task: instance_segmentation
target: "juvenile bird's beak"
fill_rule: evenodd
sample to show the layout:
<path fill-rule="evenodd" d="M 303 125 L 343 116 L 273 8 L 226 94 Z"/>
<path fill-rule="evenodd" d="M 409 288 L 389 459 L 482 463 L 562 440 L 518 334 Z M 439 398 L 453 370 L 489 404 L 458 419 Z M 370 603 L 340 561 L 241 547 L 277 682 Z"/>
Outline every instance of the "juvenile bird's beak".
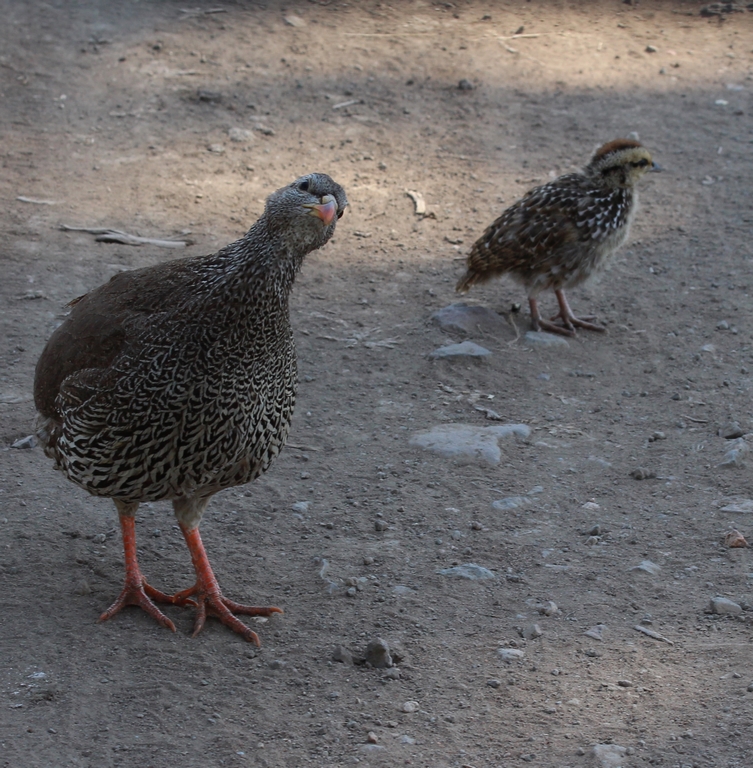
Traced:
<path fill-rule="evenodd" d="M 325 226 L 329 226 L 334 220 L 337 214 L 338 206 L 335 198 L 331 195 L 325 195 L 320 204 L 304 204 L 304 207 L 310 209 L 310 215 L 316 216 L 322 220 Z"/>
<path fill-rule="evenodd" d="M 652 165 L 650 169 L 650 172 L 660 172 L 664 170 L 664 168 L 657 163 L 652 161 Z"/>

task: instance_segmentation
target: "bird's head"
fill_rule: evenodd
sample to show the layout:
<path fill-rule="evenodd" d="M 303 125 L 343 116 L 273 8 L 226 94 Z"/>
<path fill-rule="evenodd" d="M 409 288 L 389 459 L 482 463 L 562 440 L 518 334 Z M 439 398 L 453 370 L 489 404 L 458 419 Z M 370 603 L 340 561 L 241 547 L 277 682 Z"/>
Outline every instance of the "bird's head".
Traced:
<path fill-rule="evenodd" d="M 586 174 L 609 188 L 632 188 L 646 172 L 662 170 L 653 160 L 649 151 L 637 141 L 630 139 L 617 139 L 604 145 L 597 150 L 585 170 Z"/>
<path fill-rule="evenodd" d="M 275 237 L 281 239 L 288 248 L 302 256 L 324 245 L 334 234 L 337 221 L 342 215 L 348 203 L 345 192 L 342 187 L 326 174 L 312 173 L 297 179 L 289 185 L 275 192 L 267 198 L 264 216 L 268 231 Z"/>

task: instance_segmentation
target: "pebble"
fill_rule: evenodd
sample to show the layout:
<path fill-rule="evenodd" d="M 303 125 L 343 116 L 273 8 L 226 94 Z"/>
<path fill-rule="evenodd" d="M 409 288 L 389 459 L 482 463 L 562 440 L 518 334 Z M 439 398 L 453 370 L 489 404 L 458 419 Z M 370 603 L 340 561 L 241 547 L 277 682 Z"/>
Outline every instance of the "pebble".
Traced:
<path fill-rule="evenodd" d="M 401 672 L 398 667 L 394 666 L 393 667 L 386 669 L 382 675 L 383 679 L 390 680 L 399 680 L 402 676 Z"/>
<path fill-rule="evenodd" d="M 525 496 L 513 496 L 493 501 L 491 506 L 498 511 L 506 511 L 526 506 L 531 503 L 531 499 Z"/>
<path fill-rule="evenodd" d="M 556 615 L 559 611 L 558 607 L 556 603 L 552 601 L 548 601 L 536 607 L 538 611 L 541 615 L 549 616 Z"/>
<path fill-rule="evenodd" d="M 496 575 L 488 569 L 473 563 L 463 564 L 464 565 L 455 566 L 437 571 L 438 574 L 454 578 L 460 578 L 470 580 L 480 580 L 495 579 Z"/>
<path fill-rule="evenodd" d="M 417 594 L 416 590 L 404 585 L 397 585 L 393 587 L 392 592 L 394 594 L 401 597 L 408 597 L 413 596 Z"/>
<path fill-rule="evenodd" d="M 443 346 L 433 351 L 428 355 L 429 359 L 473 358 L 478 359 L 488 358 L 492 354 L 489 350 L 471 341 L 465 341 L 455 344 Z"/>
<path fill-rule="evenodd" d="M 547 348 L 565 348 L 569 347 L 569 342 L 562 336 L 539 331 L 527 331 L 524 336 L 524 341 L 528 346 Z"/>
<path fill-rule="evenodd" d="M 293 504 L 291 508 L 293 512 L 301 514 L 305 514 L 309 510 L 311 503 L 310 501 L 298 501 Z"/>
<path fill-rule="evenodd" d="M 749 692 L 753 692 L 753 682 L 748 685 L 747 690 Z"/>
<path fill-rule="evenodd" d="M 431 320 L 442 329 L 448 331 L 459 331 L 470 335 L 472 334 L 485 333 L 498 334 L 503 330 L 509 330 L 509 326 L 503 318 L 492 310 L 479 306 L 471 306 L 461 302 L 452 304 L 437 311 L 431 316 Z"/>
<path fill-rule="evenodd" d="M 655 470 L 643 468 L 637 468 L 631 471 L 630 476 L 637 480 L 641 480 L 655 478 L 658 476 Z"/>
<path fill-rule="evenodd" d="M 597 761 L 600 768 L 621 768 L 624 762 L 624 758 L 627 753 L 627 749 L 623 746 L 612 744 L 598 744 L 593 747 L 593 754 Z"/>
<path fill-rule="evenodd" d="M 385 520 L 377 519 L 374 524 L 375 531 L 380 532 L 386 531 L 388 528 L 388 524 Z"/>
<path fill-rule="evenodd" d="M 465 78 L 462 78 L 458 83 L 458 89 L 464 91 L 469 91 L 474 89 L 472 82 Z"/>
<path fill-rule="evenodd" d="M 486 685 L 495 689 L 500 687 L 502 682 L 498 679 L 494 678 L 486 680 Z"/>
<path fill-rule="evenodd" d="M 744 439 L 740 438 L 733 443 L 733 447 L 726 453 L 722 461 L 716 467 L 726 469 L 733 468 L 739 468 L 744 466 L 743 458 L 749 449 Z"/>
<path fill-rule="evenodd" d="M 520 633 L 523 638 L 527 640 L 532 640 L 542 636 L 543 632 L 541 628 L 538 624 L 534 623 L 529 625 L 522 629 Z"/>
<path fill-rule="evenodd" d="M 20 439 L 19 439 L 12 443 L 11 447 L 17 449 L 33 449 L 36 445 L 36 439 L 34 435 L 29 435 L 25 437 Z"/>
<path fill-rule="evenodd" d="M 482 427 L 467 424 L 451 423 L 436 426 L 428 430 L 423 430 L 414 434 L 410 439 L 410 445 L 422 448 L 448 459 L 452 459 L 460 463 L 473 463 L 485 465 L 498 465 L 501 459 L 499 439 L 514 437 L 528 438 L 532 432 L 526 424 L 511 424 Z"/>
<path fill-rule="evenodd" d="M 365 660 L 369 664 L 376 669 L 388 668 L 393 666 L 392 658 L 388 644 L 382 638 L 375 638 L 367 644 Z"/>
<path fill-rule="evenodd" d="M 733 601 L 723 597 L 715 597 L 710 600 L 709 609 L 708 609 L 710 613 L 720 615 L 739 615 L 742 611 L 742 607 Z"/>
<path fill-rule="evenodd" d="M 405 744 L 412 745 L 416 743 L 416 739 L 412 737 L 406 734 L 407 735 L 402 735 L 399 739 L 399 743 Z"/>
<path fill-rule="evenodd" d="M 291 14 L 284 17 L 285 23 L 289 25 L 294 27 L 301 28 L 306 26 L 306 21 L 302 18 L 296 15 Z"/>
<path fill-rule="evenodd" d="M 753 500 L 749 499 L 745 499 L 740 501 L 729 504 L 721 508 L 722 512 L 737 514 L 744 514 L 753 513 Z"/>
<path fill-rule="evenodd" d="M 601 525 L 597 524 L 593 526 L 587 531 L 587 535 L 590 536 L 596 537 L 601 535 Z"/>
<path fill-rule="evenodd" d="M 718 435 L 726 439 L 735 439 L 740 438 L 745 434 L 739 423 L 735 421 L 731 421 L 719 428 Z"/>
<path fill-rule="evenodd" d="M 588 630 L 584 634 L 589 637 L 590 637 L 599 641 L 603 641 L 603 636 L 607 626 L 603 624 L 598 624 Z"/>
<path fill-rule="evenodd" d="M 649 560 L 643 560 L 640 564 L 630 568 L 631 572 L 645 573 L 654 576 L 658 575 L 661 570 L 661 566 L 658 565 Z"/>
<path fill-rule="evenodd" d="M 727 532 L 724 538 L 724 545 L 729 548 L 747 548 L 749 545 L 742 533 L 737 530 L 732 530 Z"/>
<path fill-rule="evenodd" d="M 511 648 L 498 648 L 498 654 L 501 660 L 506 663 L 511 663 L 514 661 L 518 661 L 522 660 L 526 653 L 523 650 Z"/>
<path fill-rule="evenodd" d="M 369 566 L 373 565 L 375 561 L 373 557 L 369 556 L 365 556 L 363 559 L 363 563 L 365 566 Z"/>
<path fill-rule="evenodd" d="M 666 439 L 666 434 L 661 431 L 654 431 L 650 437 L 649 435 L 648 442 L 654 442 Z"/>
<path fill-rule="evenodd" d="M 401 711 L 405 713 L 416 713 L 419 709 L 419 703 L 416 701 L 407 701 L 401 706 Z"/>
<path fill-rule="evenodd" d="M 347 665 L 352 665 L 354 662 L 352 653 L 348 649 L 341 645 L 336 645 L 330 658 L 333 661 L 343 663 Z"/>
<path fill-rule="evenodd" d="M 247 129 L 236 127 L 232 127 L 228 129 L 228 135 L 231 141 L 239 143 L 248 143 L 253 141 L 253 132 Z"/>
<path fill-rule="evenodd" d="M 378 738 L 376 734 L 372 731 L 370 731 L 367 735 L 367 741 L 371 744 L 375 744 L 378 742 Z"/>
<path fill-rule="evenodd" d="M 223 144 L 215 143 L 217 144 L 212 144 L 207 147 L 207 151 L 217 154 L 222 154 L 225 152 L 225 148 Z"/>

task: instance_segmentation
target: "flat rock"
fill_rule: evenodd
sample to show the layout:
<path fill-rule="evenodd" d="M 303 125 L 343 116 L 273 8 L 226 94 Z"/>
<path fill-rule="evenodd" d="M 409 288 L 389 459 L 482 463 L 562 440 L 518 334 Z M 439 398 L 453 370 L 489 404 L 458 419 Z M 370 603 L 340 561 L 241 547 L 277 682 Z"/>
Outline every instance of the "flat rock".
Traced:
<path fill-rule="evenodd" d="M 520 508 L 529 505 L 532 500 L 526 496 L 513 496 L 493 501 L 491 505 L 495 510 L 501 511 L 505 511 Z"/>
<path fill-rule="evenodd" d="M 423 430 L 414 434 L 410 440 L 410 445 L 419 447 L 460 463 L 475 463 L 495 466 L 500 463 L 501 453 L 498 441 L 503 438 L 516 437 L 526 438 L 530 436 L 531 429 L 525 424 L 511 424 L 482 427 L 472 425 L 455 423 L 451 424 L 438 425 L 428 430 Z"/>
<path fill-rule="evenodd" d="M 464 303 L 454 303 L 435 312 L 431 317 L 432 322 L 444 330 L 452 332 L 461 332 L 466 334 L 491 333 L 499 333 L 504 330 L 509 330 L 509 326 L 502 316 L 489 309 L 481 306 L 468 305 Z"/>
<path fill-rule="evenodd" d="M 511 648 L 499 648 L 497 652 L 501 660 L 507 663 L 511 663 L 514 661 L 519 661 L 524 658 L 525 654 L 523 650 Z"/>
<path fill-rule="evenodd" d="M 488 569 L 473 563 L 469 563 L 440 570 L 436 573 L 446 576 L 456 578 L 461 578 L 471 580 L 478 580 L 495 579 L 496 575 Z"/>
<path fill-rule="evenodd" d="M 428 357 L 431 359 L 447 359 L 464 358 L 483 359 L 488 357 L 492 354 L 489 350 L 471 341 L 466 341 L 456 344 L 443 346 L 429 353 Z"/>
<path fill-rule="evenodd" d="M 17 440 L 13 443 L 11 447 L 17 449 L 33 449 L 36 444 L 36 439 L 34 435 L 30 435 Z"/>
<path fill-rule="evenodd" d="M 721 615 L 739 615 L 742 611 L 742 607 L 733 601 L 723 597 L 715 597 L 710 600 L 709 607 L 709 611 L 714 614 Z"/>
<path fill-rule="evenodd" d="M 645 573 L 652 576 L 656 576 L 661 571 L 661 567 L 649 560 L 644 560 L 638 565 L 630 568 L 630 572 Z"/>
<path fill-rule="evenodd" d="M 721 508 L 722 512 L 738 514 L 746 514 L 753 513 L 753 499 L 746 499 L 729 504 Z"/>
<path fill-rule="evenodd" d="M 569 343 L 565 337 L 555 334 L 539 331 L 529 331 L 524 334 L 523 339 L 524 343 L 531 347 L 554 348 L 565 348 L 569 347 Z"/>
<path fill-rule="evenodd" d="M 731 449 L 727 451 L 722 461 L 717 466 L 724 469 L 735 468 L 739 468 L 744 466 L 744 458 L 750 449 L 744 439 L 740 438 L 734 441 Z"/>
<path fill-rule="evenodd" d="M 600 768 L 621 768 L 625 760 L 627 749 L 623 746 L 612 744 L 598 744 L 593 747 L 593 754 Z"/>

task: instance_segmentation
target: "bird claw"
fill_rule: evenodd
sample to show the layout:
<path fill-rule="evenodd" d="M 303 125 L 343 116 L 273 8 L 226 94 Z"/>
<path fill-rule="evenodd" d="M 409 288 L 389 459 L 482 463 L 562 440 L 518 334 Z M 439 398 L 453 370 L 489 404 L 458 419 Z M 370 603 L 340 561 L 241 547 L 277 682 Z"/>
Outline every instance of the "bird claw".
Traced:
<path fill-rule="evenodd" d="M 172 599 L 181 605 L 195 605 L 197 610 L 192 637 L 196 637 L 203 629 L 207 616 L 213 616 L 248 641 L 260 647 L 260 641 L 258 635 L 237 618 L 234 614 L 265 617 L 284 612 L 275 606 L 249 606 L 237 603 L 226 598 L 217 590 L 205 590 L 197 582 L 195 586 L 174 595 Z M 195 596 L 195 600 L 188 599 Z"/>
<path fill-rule="evenodd" d="M 142 580 L 130 584 L 127 580 L 119 596 L 108 609 L 101 614 L 98 621 L 102 622 L 111 618 L 125 607 L 129 605 L 135 605 L 143 610 L 158 622 L 162 626 L 174 632 L 176 631 L 174 623 L 159 610 L 153 601 L 169 604 L 175 604 L 172 597 L 150 586 L 142 576 Z"/>

